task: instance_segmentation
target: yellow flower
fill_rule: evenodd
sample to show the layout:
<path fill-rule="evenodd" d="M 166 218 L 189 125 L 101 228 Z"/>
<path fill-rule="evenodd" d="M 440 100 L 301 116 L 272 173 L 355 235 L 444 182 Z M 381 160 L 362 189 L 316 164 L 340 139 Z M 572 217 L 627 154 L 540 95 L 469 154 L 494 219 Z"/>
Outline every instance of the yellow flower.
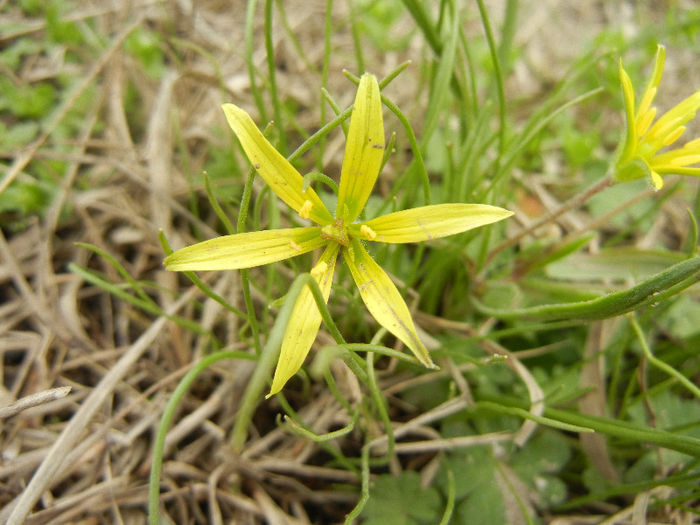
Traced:
<path fill-rule="evenodd" d="M 700 106 L 700 91 L 696 92 L 660 117 L 652 124 L 656 116 L 657 108 L 652 106 L 662 76 L 665 57 L 665 47 L 658 45 L 654 69 L 640 102 L 639 107 L 635 109 L 635 100 L 632 82 L 620 63 L 620 75 L 624 98 L 627 125 L 626 134 L 615 165 L 615 178 L 620 181 L 629 181 L 649 176 L 656 189 L 663 187 L 663 174 L 676 174 L 700 176 L 700 167 L 691 166 L 700 162 L 700 139 L 693 139 L 680 148 L 659 153 L 660 150 L 673 144 L 684 134 L 686 123 L 693 119 Z"/>
<path fill-rule="evenodd" d="M 324 251 L 311 271 L 327 302 L 330 292 L 337 256 L 342 253 L 365 304 L 378 323 L 403 342 L 426 368 L 435 366 L 416 332 L 408 307 L 389 277 L 367 252 L 362 241 L 397 243 L 418 242 L 455 234 L 509 217 L 513 212 L 493 206 L 473 204 L 447 204 L 427 206 L 391 213 L 363 222 L 356 222 L 373 188 L 383 160 L 385 142 L 379 86 L 374 75 L 364 74 L 361 79 L 354 103 L 341 173 L 336 215 L 331 214 L 313 189 L 303 189 L 303 177 L 265 138 L 245 111 L 231 103 L 222 106 L 226 117 L 254 168 L 278 196 L 302 217 L 312 220 L 317 226 L 270 230 L 223 236 L 180 249 L 164 259 L 167 269 L 178 271 L 240 269 L 271 263 L 324 247 Z M 279 392 L 287 381 L 300 369 L 315 339 L 321 323 L 321 316 L 309 288 L 305 287 L 296 302 L 286 331 L 269 396 Z"/>

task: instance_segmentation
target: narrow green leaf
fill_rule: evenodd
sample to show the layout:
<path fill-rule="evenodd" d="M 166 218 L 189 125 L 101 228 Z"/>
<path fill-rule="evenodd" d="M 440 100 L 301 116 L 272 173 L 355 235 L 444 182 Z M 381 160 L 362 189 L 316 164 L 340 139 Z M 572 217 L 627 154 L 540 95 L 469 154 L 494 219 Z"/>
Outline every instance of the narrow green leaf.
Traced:
<path fill-rule="evenodd" d="M 629 312 L 656 302 L 667 296 L 680 291 L 700 281 L 700 256 L 679 263 L 629 289 L 613 293 L 588 301 L 558 304 L 553 304 L 515 309 L 500 309 L 487 307 L 475 299 L 472 300 L 476 308 L 483 313 L 501 319 L 535 319 L 540 320 L 575 319 L 590 320 L 611 318 Z"/>

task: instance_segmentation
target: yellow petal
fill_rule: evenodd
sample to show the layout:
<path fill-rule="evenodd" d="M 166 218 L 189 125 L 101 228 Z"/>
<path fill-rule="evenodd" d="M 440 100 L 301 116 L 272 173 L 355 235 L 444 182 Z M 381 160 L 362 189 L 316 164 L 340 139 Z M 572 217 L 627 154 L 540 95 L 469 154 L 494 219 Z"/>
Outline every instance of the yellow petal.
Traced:
<path fill-rule="evenodd" d="M 430 357 L 428 352 L 416 332 L 408 307 L 389 277 L 384 271 L 372 258 L 357 239 L 353 239 L 351 245 L 344 251 L 347 264 L 358 287 L 362 298 L 369 311 L 378 323 L 407 345 L 421 363 L 425 366 L 431 368 L 436 368 Z"/>
<path fill-rule="evenodd" d="M 418 242 L 452 235 L 501 220 L 513 215 L 513 212 L 494 206 L 478 204 L 461 204 L 457 203 L 426 206 L 396 212 L 381 216 L 361 224 L 351 226 L 350 233 L 358 236 L 364 226 L 377 235 L 373 239 L 379 242 L 398 243 Z M 367 238 L 367 234 L 361 237 Z"/>
<path fill-rule="evenodd" d="M 655 166 L 655 171 L 660 174 L 665 174 L 688 175 L 693 176 L 700 177 L 700 167 L 681 167 L 670 165 L 663 165 L 661 166 Z"/>
<path fill-rule="evenodd" d="M 360 214 L 373 188 L 381 166 L 385 144 L 381 101 L 379 87 L 376 79 L 373 75 L 365 73 L 361 78 L 355 100 L 349 128 L 341 174 L 338 201 L 337 217 L 343 219 L 346 225 L 352 223 Z"/>
<path fill-rule="evenodd" d="M 657 108 L 651 107 L 644 113 L 639 112 L 636 121 L 636 130 L 637 136 L 643 136 L 646 132 L 656 116 Z"/>
<path fill-rule="evenodd" d="M 674 143 L 683 135 L 687 128 L 685 126 L 681 126 L 676 128 L 673 132 L 666 136 L 666 137 L 663 141 L 662 146 L 665 147 L 672 145 Z"/>
<path fill-rule="evenodd" d="M 618 164 L 623 164 L 629 161 L 637 145 L 635 109 L 635 98 L 633 86 L 630 78 L 622 66 L 622 62 L 620 59 L 619 71 L 625 106 L 626 126 L 626 133 Z"/>
<path fill-rule="evenodd" d="M 164 259 L 165 268 L 174 271 L 220 270 L 230 270 L 253 267 L 278 261 L 311 251 L 324 245 L 328 242 L 320 237 L 321 227 L 305 227 L 299 228 L 270 230 L 223 236 L 198 243 L 178 250 Z"/>
<path fill-rule="evenodd" d="M 316 337 L 322 318 L 309 287 L 305 286 L 299 295 L 293 309 L 284 337 L 270 392 L 267 397 L 274 395 L 281 390 L 286 383 L 301 367 Z M 338 243 L 330 243 L 311 272 L 312 276 L 316 279 L 327 303 L 330 292 L 334 270 L 339 247 Z"/>
<path fill-rule="evenodd" d="M 644 114 L 648 111 L 652 104 L 662 77 L 665 61 L 665 47 L 662 45 L 657 45 L 657 51 L 655 59 L 654 69 L 651 75 L 641 99 L 638 110 L 638 114 Z"/>
<path fill-rule="evenodd" d="M 254 168 L 277 195 L 282 200 L 298 213 L 303 209 L 314 222 L 323 225 L 333 222 L 333 218 L 312 188 L 303 191 L 303 178 L 298 172 L 270 143 L 259 130 L 251 118 L 243 109 L 229 103 L 222 106 L 223 111 L 230 126 L 238 138 L 245 152 Z M 304 205 L 308 200 L 311 204 L 310 209 L 308 204 Z"/>
<path fill-rule="evenodd" d="M 661 116 L 651 127 L 643 140 L 652 145 L 652 150 L 655 151 L 662 147 L 666 142 L 669 136 L 675 133 L 677 129 L 693 119 L 700 108 L 700 90 L 681 102 Z"/>

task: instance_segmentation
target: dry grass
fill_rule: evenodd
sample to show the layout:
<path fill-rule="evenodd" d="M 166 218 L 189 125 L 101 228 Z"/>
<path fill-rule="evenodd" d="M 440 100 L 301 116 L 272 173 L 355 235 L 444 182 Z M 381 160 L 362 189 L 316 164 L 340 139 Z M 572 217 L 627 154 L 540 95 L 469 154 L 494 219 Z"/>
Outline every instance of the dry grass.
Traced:
<path fill-rule="evenodd" d="M 196 194 L 203 196 L 199 175 L 209 161 L 207 144 L 228 145 L 220 104 L 228 100 L 253 109 L 244 54 L 244 1 L 88 2 L 70 17 L 89 21 L 100 35 L 110 35 L 100 54 L 79 64 L 62 62 L 60 54 L 43 56 L 13 73 L 20 82 L 69 74 L 80 79 L 77 90 L 61 102 L 38 139 L 10 156 L 0 187 L 29 177 L 24 171 L 30 162 L 65 161 L 66 170 L 55 174 L 59 189 L 45 215 L 0 236 L 0 408 L 0 523 L 14 510 L 14 523 L 144 523 L 153 438 L 165 403 L 177 383 L 206 348 L 206 338 L 187 331 L 165 317 L 152 317 L 68 271 L 69 262 L 103 272 L 114 282 L 121 278 L 106 260 L 73 243 L 88 242 L 117 258 L 135 280 L 158 283 L 148 293 L 168 314 L 195 317 L 205 329 L 215 331 L 227 349 L 244 349 L 238 338 L 240 320 L 163 268 L 157 233 L 161 228 L 175 249 L 195 240 L 185 233 L 192 224 L 207 238 L 216 235 L 213 213 L 193 216 L 184 204 L 193 180 Z M 223 362 L 205 372 L 185 398 L 168 437 L 161 487 L 163 508 L 175 523 L 332 523 L 341 521 L 357 500 L 359 478 L 345 467 L 324 467 L 330 455 L 324 447 L 341 448 L 348 456 L 359 456 L 362 436 L 357 432 L 322 446 L 296 434 L 274 420 L 280 408 L 275 400 L 261 402 L 246 449 L 235 455 L 228 442 L 240 398 L 254 366 L 247 362 Z M 398 445 L 392 471 L 405 467 L 420 471 L 427 485 L 435 474 L 441 449 L 514 438 L 507 433 L 452 440 L 442 439 L 430 425 L 467 406 L 470 390 L 457 368 L 415 378 L 385 373 L 381 383 L 391 401 L 397 436 L 412 440 Z M 308 54 L 308 63 L 301 61 L 280 25 L 274 35 L 281 96 L 299 104 L 298 123 L 308 130 L 318 127 L 318 72 L 322 64 L 323 0 L 286 2 L 289 25 Z M 154 82 L 123 48 L 123 41 L 135 28 L 147 26 L 166 36 L 169 58 L 164 76 Z M 451 373 L 463 396 L 423 415 L 391 395 L 413 384 L 433 380 Z M 328 89 L 345 105 L 353 94 L 340 70 L 354 63 L 346 2 L 338 2 Z M 559 65 L 570 57 L 545 58 L 541 32 L 526 30 L 518 34 L 531 53 L 530 67 L 518 71 L 512 88 L 534 97 L 558 70 L 541 70 L 545 63 Z M 351 419 L 330 394 L 319 388 L 312 403 L 295 407 L 317 434 L 344 427 Z M 65 139 L 52 134 L 81 94 L 93 85 L 95 89 L 78 137 Z M 223 272 L 204 276 L 211 288 L 244 310 L 236 273 Z M 414 100 L 417 69 L 391 87 L 391 97 L 410 114 L 421 110 Z M 381 53 L 367 48 L 367 68 L 382 75 L 410 56 L 406 51 Z M 45 30 L 43 19 L 23 20 L 27 28 L 0 37 L 0 42 L 37 38 Z M 340 388 L 354 401 L 359 391 L 351 375 L 339 369 Z M 543 394 L 516 358 L 510 361 L 527 383 L 533 401 Z M 557 4 L 526 14 L 536 27 L 544 27 L 549 8 L 564 16 Z M 261 30 L 256 31 L 255 65 L 265 70 Z M 387 439 L 379 429 L 367 429 L 379 454 Z M 328 143 L 329 165 L 338 164 L 342 143 Z M 595 33 L 607 14 L 591 15 L 586 31 Z M 448 327 L 425 316 L 421 323 L 458 332 L 462 327 Z M 2 2 L 6 21 L 20 13 Z M 527 423 L 515 439 L 526 439 L 533 426 Z M 605 451 L 593 440 L 588 446 L 604 459 Z M 193 297 L 200 299 L 201 311 L 193 314 Z M 254 296 L 261 311 L 268 305 Z M 427 53 L 416 43 L 415 54 Z"/>

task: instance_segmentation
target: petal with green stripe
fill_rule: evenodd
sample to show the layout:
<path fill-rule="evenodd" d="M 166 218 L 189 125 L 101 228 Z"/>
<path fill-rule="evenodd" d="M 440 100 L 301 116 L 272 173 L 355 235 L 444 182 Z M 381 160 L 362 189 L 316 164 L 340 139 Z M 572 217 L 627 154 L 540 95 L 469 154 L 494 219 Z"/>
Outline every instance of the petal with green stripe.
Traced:
<path fill-rule="evenodd" d="M 305 286 L 296 300 L 284 337 L 270 392 L 267 397 L 274 395 L 282 389 L 286 383 L 301 367 L 318 333 L 322 318 L 312 293 L 307 285 Z M 330 294 L 335 265 L 340 246 L 333 242 L 328 245 L 311 273 L 318 283 L 326 302 Z"/>
<path fill-rule="evenodd" d="M 396 212 L 381 216 L 361 224 L 352 225 L 349 232 L 357 237 L 389 243 L 400 243 L 419 242 L 461 233 L 474 228 L 496 222 L 511 216 L 513 212 L 496 206 L 477 204 L 464 204 L 456 203 L 425 206 Z M 372 238 L 363 233 L 363 226 L 369 229 Z"/>
<path fill-rule="evenodd" d="M 377 78 L 367 72 L 362 77 L 357 91 L 350 123 L 341 173 L 338 200 L 337 217 L 343 219 L 346 224 L 352 223 L 361 213 L 374 186 L 381 167 L 385 145 L 381 98 Z"/>
<path fill-rule="evenodd" d="M 260 175 L 276 194 L 282 200 L 297 212 L 304 210 L 303 214 L 318 224 L 324 225 L 333 222 L 333 218 L 330 213 L 312 188 L 308 188 L 303 192 L 303 178 L 287 159 L 278 152 L 259 130 L 249 115 L 243 109 L 229 103 L 222 106 L 223 111 L 230 126 L 238 138 L 249 160 Z"/>
<path fill-rule="evenodd" d="M 353 238 L 350 246 L 344 250 L 345 259 L 366 306 L 377 322 L 404 343 L 424 366 L 431 368 L 436 368 L 430 357 L 428 352 L 418 336 L 407 306 L 396 287 L 383 269 L 376 263 L 358 240 Z"/>
<path fill-rule="evenodd" d="M 269 230 L 237 234 L 218 237 L 189 246 L 176 251 L 164 259 L 165 268 L 172 271 L 229 270 L 255 267 L 293 257 L 311 251 L 324 245 L 328 242 L 320 237 L 321 227 L 304 227 L 298 228 Z"/>

